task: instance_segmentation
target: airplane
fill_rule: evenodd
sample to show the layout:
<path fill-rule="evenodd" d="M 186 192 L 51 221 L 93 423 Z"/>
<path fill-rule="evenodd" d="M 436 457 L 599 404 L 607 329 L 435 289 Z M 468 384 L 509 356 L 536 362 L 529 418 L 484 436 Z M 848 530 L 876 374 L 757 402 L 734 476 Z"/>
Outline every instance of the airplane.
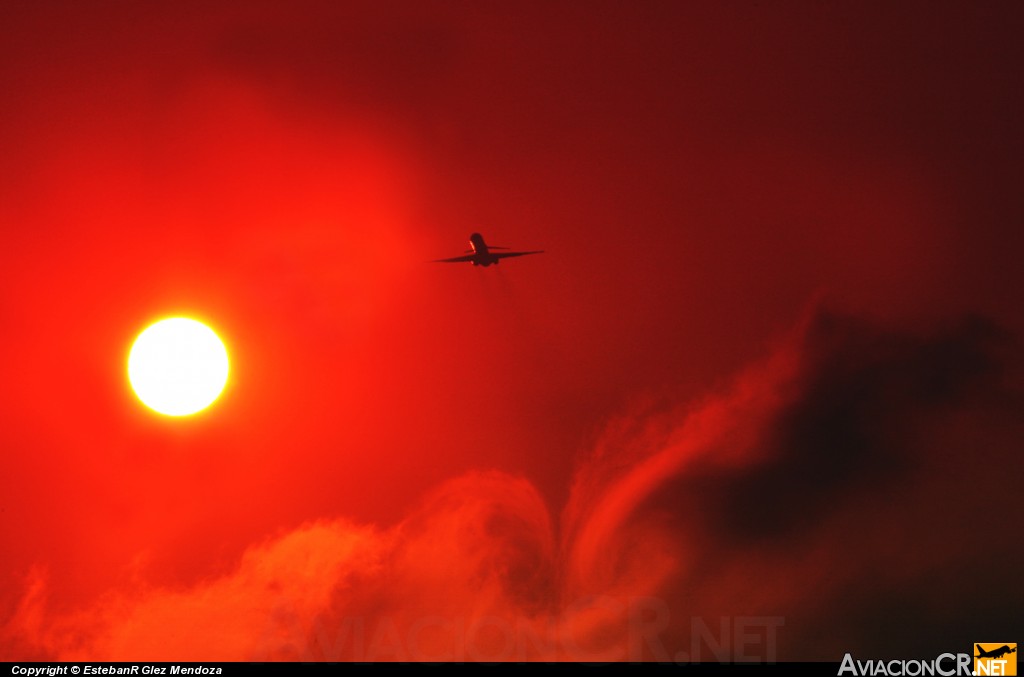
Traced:
<path fill-rule="evenodd" d="M 1016 647 L 1011 648 L 1007 645 L 1004 645 L 995 649 L 986 651 L 980 644 L 976 645 L 978 651 L 977 658 L 999 658 L 1008 653 L 1012 653 L 1016 652 Z"/>
<path fill-rule="evenodd" d="M 501 259 L 526 255 L 544 253 L 543 250 L 539 250 L 519 252 L 510 252 L 495 253 L 491 250 L 500 249 L 509 249 L 505 247 L 488 246 L 479 233 L 472 233 L 469 239 L 471 249 L 466 251 L 468 255 L 431 261 L 435 262 L 445 262 L 449 263 L 470 262 L 475 266 L 484 266 L 497 265 Z"/>

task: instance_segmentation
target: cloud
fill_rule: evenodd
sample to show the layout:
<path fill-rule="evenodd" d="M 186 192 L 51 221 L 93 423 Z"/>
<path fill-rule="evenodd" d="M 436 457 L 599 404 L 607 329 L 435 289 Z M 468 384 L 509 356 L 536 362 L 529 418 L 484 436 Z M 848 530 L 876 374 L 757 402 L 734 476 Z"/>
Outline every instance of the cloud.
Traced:
<path fill-rule="evenodd" d="M 1020 595 L 1012 592 L 1024 554 L 1014 534 L 1024 514 L 1007 478 L 1024 435 L 1020 391 L 1011 386 L 1020 350 L 1012 338 L 984 319 L 970 318 L 940 330 L 915 333 L 878 327 L 859 319 L 817 309 L 768 359 L 739 375 L 727 391 L 688 405 L 634 413 L 613 422 L 579 469 L 559 522 L 529 480 L 495 472 L 475 472 L 442 485 L 398 525 L 385 529 L 335 519 L 310 523 L 249 548 L 233 572 L 179 590 L 127 584 L 78 612 L 62 614 L 47 609 L 45 574 L 33 572 L 19 609 L 5 627 L 8 655 L 76 660 L 542 660 L 834 659 L 842 652 L 963 650 L 957 643 L 1005 634 Z"/>
<path fill-rule="evenodd" d="M 765 362 L 740 375 L 730 393 L 678 411 L 631 419 L 606 438 L 594 464 L 582 469 L 568 514 L 576 525 L 573 574 L 587 587 L 604 585 L 621 569 L 611 552 L 629 558 L 638 539 L 647 552 L 670 553 L 676 565 L 655 592 L 674 612 L 662 640 L 691 654 L 720 658 L 745 651 L 737 627 L 720 629 L 713 643 L 700 633 L 709 618 L 784 620 L 776 648 L 782 657 L 830 660 L 847 650 L 900 652 L 951 650 L 962 637 L 1007 626 L 1010 605 L 993 601 L 1014 588 L 1012 572 L 1024 558 L 1021 547 L 1005 538 L 1024 515 L 1005 477 L 1024 438 L 1020 391 L 1010 385 L 1019 366 L 1019 347 L 1013 338 L 988 321 L 974 316 L 926 333 L 886 329 L 857 318 L 819 310 L 811 313 L 790 341 Z M 987 581 L 995 596 L 966 594 L 974 581 Z M 621 466 L 619 449 L 641 455 L 637 461 Z M 880 618 L 901 618 L 900 624 L 879 622 Z"/>

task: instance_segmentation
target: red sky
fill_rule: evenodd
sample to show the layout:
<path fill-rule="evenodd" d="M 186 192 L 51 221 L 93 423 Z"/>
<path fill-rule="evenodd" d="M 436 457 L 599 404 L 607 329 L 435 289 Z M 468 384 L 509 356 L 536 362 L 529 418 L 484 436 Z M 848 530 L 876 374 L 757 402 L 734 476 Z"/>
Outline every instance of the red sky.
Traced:
<path fill-rule="evenodd" d="M 1022 49 L 1024 14 L 1017 3 L 287 3 L 39 3 L 0 8 L 0 371 L 0 649 L 9 658 L 589 658 L 597 645 L 616 658 L 744 657 L 744 647 L 719 632 L 719 619 L 777 619 L 778 658 L 839 660 L 843 653 L 965 651 L 971 642 L 1005 641 L 1020 601 L 1022 503 L 1011 471 L 1024 438 L 1021 389 Z M 182 421 L 153 416 L 131 395 L 124 368 L 131 339 L 153 319 L 180 312 L 208 321 L 227 342 L 233 370 L 228 390 L 208 412 Z M 425 263 L 461 253 L 474 230 L 496 244 L 548 252 L 486 269 Z M 691 641 L 702 622 L 713 628 L 721 656 Z M 502 643 L 515 627 L 541 643 Z"/>

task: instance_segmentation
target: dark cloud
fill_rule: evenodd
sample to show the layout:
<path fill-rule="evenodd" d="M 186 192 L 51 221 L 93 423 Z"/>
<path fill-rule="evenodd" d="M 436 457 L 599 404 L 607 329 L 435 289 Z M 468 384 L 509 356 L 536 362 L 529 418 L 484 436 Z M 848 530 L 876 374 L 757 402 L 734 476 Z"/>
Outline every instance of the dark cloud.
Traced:
<path fill-rule="evenodd" d="M 802 348 L 804 363 L 795 383 L 791 402 L 778 411 L 764 435 L 764 456 L 750 467 L 722 480 L 722 526 L 738 539 L 776 536 L 820 520 L 832 507 L 863 491 L 884 492 L 908 478 L 929 460 L 920 440 L 920 430 L 934 426 L 936 418 L 946 415 L 981 395 L 999 393 L 1004 369 L 995 350 L 1000 339 L 1006 338 L 996 326 L 979 317 L 932 336 L 916 336 L 884 331 L 855 318 L 820 312 L 811 319 Z"/>
<path fill-rule="evenodd" d="M 811 314 L 801 337 L 792 347 L 791 375 L 774 383 L 775 402 L 764 415 L 751 407 L 729 425 L 753 425 L 757 431 L 736 449 L 721 443 L 710 446 L 690 472 L 679 473 L 653 493 L 645 508 L 653 514 L 669 515 L 678 530 L 700 544 L 691 576 L 676 581 L 675 598 L 701 616 L 718 608 L 786 617 L 782 653 L 802 658 L 832 659 L 845 649 L 892 656 L 942 651 L 1007 625 L 1021 596 L 1014 591 L 1014 572 L 1024 560 L 1024 550 L 1006 538 L 1024 514 L 1006 475 L 1024 439 L 1020 384 L 1016 380 L 1022 354 L 1018 340 L 984 317 L 969 317 L 930 332 L 895 330 L 854 317 L 822 311 Z M 734 579 L 738 568 L 749 580 Z M 978 594 L 976 586 L 998 592 Z"/>

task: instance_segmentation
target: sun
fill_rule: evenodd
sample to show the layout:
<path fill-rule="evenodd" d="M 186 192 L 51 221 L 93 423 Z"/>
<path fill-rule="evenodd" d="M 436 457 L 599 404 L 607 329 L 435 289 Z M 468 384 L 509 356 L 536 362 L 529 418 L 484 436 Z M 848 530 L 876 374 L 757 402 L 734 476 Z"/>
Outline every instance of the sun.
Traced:
<path fill-rule="evenodd" d="M 186 317 L 173 317 L 156 322 L 142 331 L 133 343 L 128 359 L 128 375 L 131 386 L 138 397 L 149 408 L 168 416 L 187 416 L 203 410 L 216 400 L 226 385 L 229 368 L 228 354 L 223 343 L 214 331 L 201 322 Z"/>

